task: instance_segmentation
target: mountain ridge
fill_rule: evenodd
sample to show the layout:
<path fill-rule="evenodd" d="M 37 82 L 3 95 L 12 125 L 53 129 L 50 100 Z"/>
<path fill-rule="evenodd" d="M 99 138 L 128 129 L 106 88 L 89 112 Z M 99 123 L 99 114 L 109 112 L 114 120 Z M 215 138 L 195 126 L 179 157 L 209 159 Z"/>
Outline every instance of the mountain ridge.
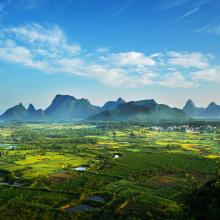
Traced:
<path fill-rule="evenodd" d="M 184 106 L 182 110 L 190 117 L 195 118 L 200 118 L 198 117 L 205 118 L 220 118 L 220 105 L 218 105 L 214 102 L 211 102 L 206 108 L 204 107 L 197 107 L 191 99 L 189 99 Z"/>
<path fill-rule="evenodd" d="M 82 99 L 76 99 L 75 97 L 67 95 L 56 95 L 51 104 L 47 109 L 46 107 L 45 113 L 50 119 L 55 120 L 62 120 L 66 121 L 73 120 L 77 120 L 84 119 L 92 115 L 92 114 L 96 114 L 101 108 L 97 106 L 91 104 L 88 99 L 80 98 Z"/>
<path fill-rule="evenodd" d="M 115 109 L 111 110 L 107 110 L 97 114 L 89 118 L 88 120 L 93 121 L 152 121 L 173 120 L 184 120 L 188 119 L 185 113 L 180 109 L 176 108 L 172 108 L 167 105 L 159 104 L 155 102 L 155 100 L 151 99 L 153 100 L 146 100 L 134 101 L 128 102 L 122 105 Z"/>
<path fill-rule="evenodd" d="M 8 109 L 0 116 L 0 119 L 4 121 L 34 121 L 45 120 L 46 118 L 43 110 L 41 109 L 36 110 L 34 106 L 31 103 L 26 110 L 22 103 L 19 104 L 14 106 Z"/>
<path fill-rule="evenodd" d="M 159 104 L 153 99 L 149 99 L 127 102 L 121 98 L 119 98 L 115 101 L 107 101 L 102 107 L 91 104 L 88 99 L 82 98 L 78 99 L 73 96 L 57 94 L 54 98 L 49 106 L 44 110 L 35 108 L 33 104 L 31 104 L 26 108 L 20 103 L 6 110 L 0 117 L 0 121 L 59 121 L 98 120 L 107 120 L 105 121 L 114 120 L 131 120 L 138 121 L 161 120 L 184 120 L 187 118 L 220 118 L 220 105 L 218 105 L 214 102 L 212 102 L 205 108 L 201 107 L 197 107 L 191 99 L 188 100 L 182 109 L 178 108 L 171 108 L 170 106 L 163 104 Z"/>
<path fill-rule="evenodd" d="M 125 103 L 126 103 L 126 101 L 119 97 L 116 101 L 109 101 L 104 104 L 102 108 L 103 111 L 108 110 L 112 110 L 116 108 Z"/>

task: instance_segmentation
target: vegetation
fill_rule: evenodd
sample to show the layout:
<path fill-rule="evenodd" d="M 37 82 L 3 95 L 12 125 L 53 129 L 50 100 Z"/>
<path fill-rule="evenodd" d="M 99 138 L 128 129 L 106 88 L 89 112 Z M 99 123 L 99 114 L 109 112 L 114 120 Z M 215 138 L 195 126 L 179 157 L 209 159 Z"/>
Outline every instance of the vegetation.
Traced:
<path fill-rule="evenodd" d="M 14 219 L 18 220 L 33 219 L 125 219 L 217 219 L 219 215 L 219 194 L 220 154 L 219 148 L 220 140 L 220 127 L 218 122 L 199 122 L 195 121 L 188 124 L 180 124 L 162 123 L 158 125 L 151 124 L 122 122 L 53 124 L 45 123 L 8 123 L 0 124 L 0 219 Z"/>

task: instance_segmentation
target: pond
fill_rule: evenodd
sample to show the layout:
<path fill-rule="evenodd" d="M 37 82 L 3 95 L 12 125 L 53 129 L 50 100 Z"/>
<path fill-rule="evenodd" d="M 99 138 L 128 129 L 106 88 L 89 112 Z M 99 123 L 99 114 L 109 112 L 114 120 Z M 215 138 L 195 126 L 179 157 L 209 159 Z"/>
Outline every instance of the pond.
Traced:
<path fill-rule="evenodd" d="M 96 209 L 97 208 L 91 205 L 86 204 L 82 204 L 84 203 L 80 204 L 74 207 L 69 207 L 65 209 L 68 212 L 82 212 L 84 211 Z M 106 202 L 104 198 L 105 197 L 103 197 L 99 195 L 93 195 L 95 196 L 90 196 L 87 201 L 86 203 L 90 201 L 92 201 L 100 203 L 101 203 L 103 206 L 105 202 Z"/>
<path fill-rule="evenodd" d="M 11 144 L 6 144 L 0 143 L 0 147 L 2 147 L 6 150 L 11 150 L 16 149 L 16 146 Z"/>
<path fill-rule="evenodd" d="M 83 211 L 95 209 L 95 208 L 89 205 L 85 204 L 81 204 L 79 205 L 74 207 L 68 208 L 66 208 L 66 211 L 69 212 L 82 212 Z"/>
<path fill-rule="evenodd" d="M 102 203 L 105 203 L 105 200 L 102 196 L 96 195 L 89 197 L 88 200 Z"/>
<path fill-rule="evenodd" d="M 87 167 L 83 166 L 78 166 L 80 167 L 75 167 L 74 170 L 79 171 L 86 171 L 87 169 Z"/>
<path fill-rule="evenodd" d="M 121 157 L 117 154 L 115 154 L 113 158 L 113 159 L 117 159 Z"/>

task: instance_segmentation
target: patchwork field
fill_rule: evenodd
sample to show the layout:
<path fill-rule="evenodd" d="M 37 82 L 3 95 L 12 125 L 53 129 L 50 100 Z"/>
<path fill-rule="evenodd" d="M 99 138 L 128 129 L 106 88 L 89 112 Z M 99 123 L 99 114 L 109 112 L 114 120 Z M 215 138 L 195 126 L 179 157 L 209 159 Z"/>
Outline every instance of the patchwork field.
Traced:
<path fill-rule="evenodd" d="M 220 144 L 220 131 L 218 126 L 198 125 L 189 131 L 180 127 L 170 130 L 165 127 L 159 128 L 141 125 L 125 125 L 115 124 L 111 125 L 101 124 L 78 124 L 2 124 L 0 130 L 0 219 L 141 219 L 187 219 L 186 197 L 194 191 L 216 178 L 219 172 Z"/>

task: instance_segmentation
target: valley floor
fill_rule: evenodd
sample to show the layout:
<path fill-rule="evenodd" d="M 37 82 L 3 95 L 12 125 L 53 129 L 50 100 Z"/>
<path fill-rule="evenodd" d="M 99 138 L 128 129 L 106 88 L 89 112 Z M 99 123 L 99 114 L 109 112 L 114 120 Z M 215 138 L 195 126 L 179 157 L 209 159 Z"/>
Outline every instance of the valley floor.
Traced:
<path fill-rule="evenodd" d="M 183 126 L 161 127 L 137 125 L 125 123 L 103 124 L 38 124 L 0 124 L 0 219 L 14 219 L 18 220 L 33 219 L 154 219 L 199 219 L 198 215 L 193 212 L 186 202 L 197 190 L 218 178 L 220 162 L 220 130 L 218 126 L 198 125 L 191 129 L 187 129 Z M 217 213 L 209 213 L 211 219 L 218 219 Z"/>

